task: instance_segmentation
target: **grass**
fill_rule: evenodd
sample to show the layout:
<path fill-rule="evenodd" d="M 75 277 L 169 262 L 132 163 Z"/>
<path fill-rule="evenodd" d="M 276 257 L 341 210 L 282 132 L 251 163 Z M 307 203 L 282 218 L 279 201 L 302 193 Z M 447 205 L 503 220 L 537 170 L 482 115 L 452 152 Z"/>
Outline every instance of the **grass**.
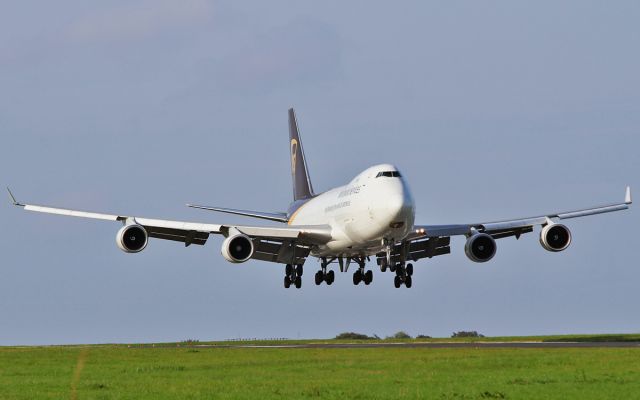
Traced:
<path fill-rule="evenodd" d="M 382 348 L 350 349 L 257 349 L 210 347 L 209 348 L 174 346 L 148 347 L 117 345 L 30 347 L 14 347 L 0 348 L 0 399 L 250 399 L 324 398 L 329 399 L 384 399 L 407 398 L 454 399 L 640 399 L 640 348 L 502 349 L 472 349 Z"/>

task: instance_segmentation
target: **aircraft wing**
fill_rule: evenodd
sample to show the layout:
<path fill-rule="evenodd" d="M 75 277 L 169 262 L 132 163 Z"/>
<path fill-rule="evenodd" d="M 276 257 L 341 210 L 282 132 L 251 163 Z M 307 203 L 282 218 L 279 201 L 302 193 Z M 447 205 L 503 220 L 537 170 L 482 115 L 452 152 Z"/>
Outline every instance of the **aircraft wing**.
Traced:
<path fill-rule="evenodd" d="M 161 239 L 184 242 L 186 246 L 193 244 L 204 245 L 210 233 L 227 236 L 230 230 L 234 229 L 254 239 L 281 242 L 292 242 L 303 245 L 310 245 L 326 243 L 331 239 L 331 231 L 329 226 L 297 226 L 275 227 L 227 225 L 156 219 L 142 217 L 81 211 L 54 207 L 19 203 L 9 189 L 8 191 L 14 205 L 21 207 L 28 211 L 110 221 L 119 221 L 125 224 L 137 224 L 143 226 L 150 237 Z"/>
<path fill-rule="evenodd" d="M 552 213 L 539 216 L 508 220 L 467 224 L 445 225 L 416 225 L 413 232 L 409 236 L 408 240 L 416 240 L 421 238 L 440 237 L 446 237 L 460 235 L 468 235 L 475 231 L 487 233 L 494 237 L 495 239 L 513 236 L 519 237 L 523 233 L 531 232 L 534 226 L 544 225 L 556 219 L 561 220 L 618 211 L 628 209 L 632 202 L 630 186 L 626 188 L 624 201 L 619 203 L 615 203 L 583 209 L 557 213 Z"/>

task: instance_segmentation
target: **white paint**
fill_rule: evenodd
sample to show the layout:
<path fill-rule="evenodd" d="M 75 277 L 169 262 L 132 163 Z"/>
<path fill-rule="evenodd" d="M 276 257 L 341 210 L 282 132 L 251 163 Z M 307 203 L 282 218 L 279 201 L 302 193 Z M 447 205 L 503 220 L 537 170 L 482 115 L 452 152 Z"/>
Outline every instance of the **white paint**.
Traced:
<path fill-rule="evenodd" d="M 387 239 L 392 243 L 402 241 L 414 227 L 415 207 L 408 185 L 402 177 L 377 177 L 379 172 L 398 172 L 397 168 L 386 163 L 368 168 L 346 185 L 328 191 L 308 201 L 292 217 L 291 224 L 314 225 L 327 225 L 331 227 L 331 241 L 325 244 L 319 245 L 312 255 L 321 256 L 342 255 L 346 256 L 373 255 L 382 249 L 382 240 Z"/>

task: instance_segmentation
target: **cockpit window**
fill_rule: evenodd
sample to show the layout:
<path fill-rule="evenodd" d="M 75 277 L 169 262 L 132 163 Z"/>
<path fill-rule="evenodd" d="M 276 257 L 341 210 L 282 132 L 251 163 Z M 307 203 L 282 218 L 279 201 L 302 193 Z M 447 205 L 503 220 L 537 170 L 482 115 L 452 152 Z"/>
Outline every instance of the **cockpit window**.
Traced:
<path fill-rule="evenodd" d="M 400 173 L 397 171 L 382 171 L 377 174 L 376 178 L 381 177 L 401 177 Z"/>

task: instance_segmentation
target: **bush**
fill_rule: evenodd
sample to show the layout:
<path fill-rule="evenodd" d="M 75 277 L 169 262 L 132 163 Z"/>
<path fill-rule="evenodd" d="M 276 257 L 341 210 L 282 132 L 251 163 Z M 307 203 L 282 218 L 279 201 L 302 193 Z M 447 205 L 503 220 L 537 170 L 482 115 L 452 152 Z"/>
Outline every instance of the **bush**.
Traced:
<path fill-rule="evenodd" d="M 458 332 L 454 332 L 451 337 L 454 338 L 481 338 L 485 337 L 484 335 L 480 334 L 476 331 L 460 331 Z"/>
<path fill-rule="evenodd" d="M 426 335 L 424 335 L 420 334 L 422 335 L 418 335 L 417 334 L 416 339 L 430 339 L 433 337 Z"/>
<path fill-rule="evenodd" d="M 410 339 L 412 338 L 410 335 L 403 331 L 400 331 L 391 336 L 387 337 L 387 339 Z"/>
<path fill-rule="evenodd" d="M 343 332 L 345 333 L 341 333 L 335 337 L 335 339 L 339 339 L 346 340 L 344 339 L 353 340 L 369 340 L 374 338 L 367 336 L 368 335 L 352 332 Z"/>

